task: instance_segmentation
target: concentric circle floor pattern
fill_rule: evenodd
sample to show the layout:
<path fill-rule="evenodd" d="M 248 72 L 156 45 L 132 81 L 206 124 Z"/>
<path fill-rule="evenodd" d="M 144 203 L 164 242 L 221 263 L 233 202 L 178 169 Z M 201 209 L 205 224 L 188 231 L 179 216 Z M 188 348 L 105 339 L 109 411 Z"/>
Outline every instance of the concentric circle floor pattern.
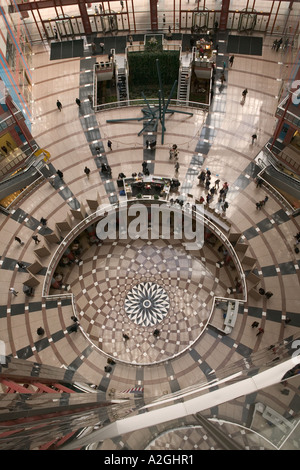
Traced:
<path fill-rule="evenodd" d="M 93 343 L 107 354 L 115 358 L 137 363 L 152 363 L 166 359 L 178 354 L 196 341 L 205 328 L 212 306 L 213 295 L 225 296 L 227 288 L 231 285 L 232 281 L 225 273 L 219 281 L 218 274 L 217 256 L 210 249 L 203 249 L 198 257 L 187 252 L 180 241 L 173 242 L 161 240 L 149 241 L 127 239 L 114 242 L 107 241 L 100 245 L 90 247 L 81 258 L 79 266 L 73 266 L 70 273 L 66 278 L 70 285 L 70 289 L 75 295 L 81 325 Z M 153 335 L 155 329 L 159 329 L 159 338 Z M 145 305 L 149 306 L 149 311 L 145 319 Z M 87 269 L 93 259 L 91 272 Z M 140 322 L 140 310 L 144 313 Z M 128 336 L 129 340 L 124 340 L 123 334 Z"/>

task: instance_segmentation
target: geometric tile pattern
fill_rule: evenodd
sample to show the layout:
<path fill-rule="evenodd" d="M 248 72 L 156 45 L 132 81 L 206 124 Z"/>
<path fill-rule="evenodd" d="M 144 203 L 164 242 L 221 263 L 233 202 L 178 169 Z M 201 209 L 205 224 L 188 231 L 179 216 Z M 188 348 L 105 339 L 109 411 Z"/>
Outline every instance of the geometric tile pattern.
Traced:
<path fill-rule="evenodd" d="M 228 296 L 226 290 L 232 283 L 226 272 L 216 265 L 217 255 L 204 248 L 197 255 L 187 252 L 180 240 L 123 240 L 112 241 L 106 240 L 101 245 L 88 247 L 81 256 L 82 263 L 72 266 L 67 278 L 72 293 L 74 293 L 82 327 L 93 344 L 109 355 L 120 360 L 141 364 L 162 361 L 180 353 L 195 342 L 205 329 L 214 295 Z M 154 337 L 153 331 L 159 328 L 159 337 Z M 130 337 L 128 341 L 123 340 L 123 333 Z"/>
<path fill-rule="evenodd" d="M 156 284 L 151 282 L 143 282 L 145 283 L 140 283 L 133 287 L 125 299 L 125 310 L 131 320 L 133 320 L 136 324 L 146 326 L 155 325 L 163 320 L 169 310 L 169 297 L 164 289 Z"/>

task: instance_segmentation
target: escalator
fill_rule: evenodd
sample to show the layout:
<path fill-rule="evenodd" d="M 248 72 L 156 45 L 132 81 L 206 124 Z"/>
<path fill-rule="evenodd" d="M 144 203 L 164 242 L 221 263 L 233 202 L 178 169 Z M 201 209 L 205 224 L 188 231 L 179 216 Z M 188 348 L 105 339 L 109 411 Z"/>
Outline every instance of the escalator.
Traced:
<path fill-rule="evenodd" d="M 31 184 L 41 176 L 41 169 L 44 167 L 45 163 L 42 156 L 38 158 L 32 156 L 28 161 L 28 163 L 25 169 L 18 170 L 13 174 L 0 181 L 0 201 L 1 201 L 12 194 L 17 192 L 25 188 Z"/>

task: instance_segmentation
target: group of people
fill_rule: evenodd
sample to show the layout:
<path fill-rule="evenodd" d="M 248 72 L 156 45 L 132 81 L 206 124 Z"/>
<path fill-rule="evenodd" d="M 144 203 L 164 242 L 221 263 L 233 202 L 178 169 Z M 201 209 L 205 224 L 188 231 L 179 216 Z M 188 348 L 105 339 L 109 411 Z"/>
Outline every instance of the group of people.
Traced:
<path fill-rule="evenodd" d="M 273 44 L 272 45 L 272 50 L 276 50 L 274 51 L 278 52 L 281 46 L 283 50 L 287 49 L 287 48 L 289 45 L 289 40 L 287 37 L 283 43 L 283 38 L 278 39 L 280 40 L 274 40 Z M 283 45 L 282 47 L 282 43 Z"/>
<path fill-rule="evenodd" d="M 256 208 L 257 210 L 261 210 L 261 208 L 265 205 L 268 200 L 268 196 L 265 196 L 264 200 L 262 200 L 256 203 Z"/>
<path fill-rule="evenodd" d="M 222 204 L 222 209 L 224 213 L 226 210 L 229 206 L 226 198 L 229 188 L 228 182 L 224 183 L 220 190 L 220 179 L 217 178 L 212 185 L 211 180 L 211 171 L 208 169 L 201 171 L 198 176 L 199 181 L 199 185 L 204 187 L 207 192 L 206 199 L 206 203 L 209 204 L 213 199 L 215 195 L 218 195 L 218 203 Z M 201 196 L 199 201 L 202 205 L 205 201 L 205 198 Z"/>

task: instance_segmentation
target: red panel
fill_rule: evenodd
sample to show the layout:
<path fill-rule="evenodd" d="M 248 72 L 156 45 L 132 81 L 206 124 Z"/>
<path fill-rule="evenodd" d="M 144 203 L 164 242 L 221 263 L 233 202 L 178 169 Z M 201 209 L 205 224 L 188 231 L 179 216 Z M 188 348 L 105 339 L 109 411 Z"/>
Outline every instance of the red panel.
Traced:
<path fill-rule="evenodd" d="M 19 384 L 9 380 L 3 379 L 1 377 L 0 381 L 2 384 L 8 387 L 10 391 L 7 393 L 15 393 L 13 392 L 23 393 L 30 394 L 28 393 L 33 393 L 35 392 Z"/>

